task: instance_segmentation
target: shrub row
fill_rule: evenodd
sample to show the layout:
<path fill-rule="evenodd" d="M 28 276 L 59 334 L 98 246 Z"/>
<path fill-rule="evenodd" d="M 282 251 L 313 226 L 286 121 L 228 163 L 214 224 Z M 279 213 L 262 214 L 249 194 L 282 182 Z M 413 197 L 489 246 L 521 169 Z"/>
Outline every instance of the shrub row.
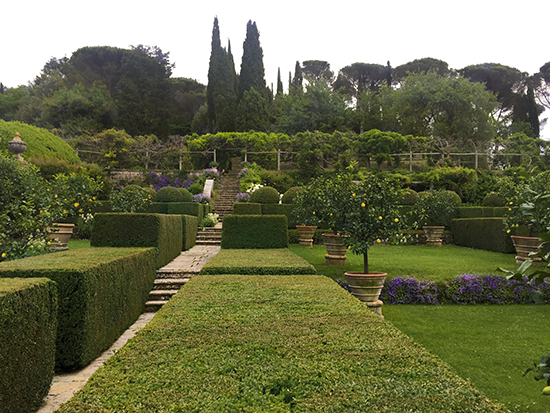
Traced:
<path fill-rule="evenodd" d="M 263 412 L 350 412 L 354 411 L 419 412 L 506 412 L 506 408 L 484 396 L 468 381 L 461 379 L 449 366 L 343 291 L 325 276 L 269 276 L 207 275 L 193 278 L 129 344 L 116 353 L 83 389 L 59 409 L 59 413 L 98 411 L 121 411 L 144 412 L 154 411 Z"/>
<path fill-rule="evenodd" d="M 221 247 L 227 249 L 232 249 L 279 248 L 285 248 L 288 246 L 287 219 L 285 215 L 230 215 L 225 217 L 222 230 L 222 236 Z"/>
<path fill-rule="evenodd" d="M 167 264 L 181 253 L 183 244 L 182 236 L 183 232 L 181 216 L 175 215 L 140 213 L 98 213 L 95 217 L 90 242 L 92 247 L 154 247 L 157 252 L 156 266 L 159 268 Z"/>
<path fill-rule="evenodd" d="M 185 251 L 193 247 L 196 243 L 196 240 L 198 228 L 198 220 L 196 216 L 185 215 L 181 215 L 182 219 L 182 227 L 183 235 L 182 240 L 183 244 L 181 249 Z"/>
<path fill-rule="evenodd" d="M 141 314 L 156 275 L 157 251 L 153 248 L 85 248 L 0 263 L 0 278 L 24 278 L 45 277 L 57 282 L 59 306 L 56 346 L 56 369 L 69 370 L 85 366 L 110 346 Z"/>
<path fill-rule="evenodd" d="M 429 304 L 436 305 L 444 303 L 456 304 L 535 304 L 532 295 L 535 290 L 541 291 L 544 302 L 550 303 L 550 284 L 545 283 L 535 284 L 526 277 L 521 281 L 511 280 L 495 275 L 483 275 L 467 273 L 453 278 L 449 284 L 439 284 L 431 281 L 419 280 L 413 277 L 397 277 L 387 280 L 382 290 L 380 298 L 385 304 Z M 345 289 L 350 291 L 346 281 L 336 280 Z"/>
<path fill-rule="evenodd" d="M 48 279 L 42 278 L 18 279 L 0 279 L 0 410 L 13 413 L 23 413 L 36 411 L 48 393 L 54 372 L 58 304 L 57 297 L 57 289 L 55 283 Z"/>
<path fill-rule="evenodd" d="M 223 249 L 206 263 L 202 269 L 200 274 L 237 274 L 260 275 L 285 275 L 316 274 L 315 268 L 306 261 L 286 248 L 279 249 Z"/>
<path fill-rule="evenodd" d="M 295 207 L 293 204 L 272 204 L 250 203 L 235 203 L 233 206 L 233 214 L 238 215 L 286 215 L 289 229 L 296 229 L 296 219 L 292 212 Z"/>
<path fill-rule="evenodd" d="M 494 217 L 488 218 L 473 218 L 453 219 L 451 227 L 454 244 L 461 246 L 498 252 L 507 253 L 513 253 L 515 250 L 509 234 L 506 233 L 504 226 L 504 218 Z"/>
<path fill-rule="evenodd" d="M 203 204 L 196 202 L 153 202 L 150 206 L 148 210 L 149 213 L 171 214 L 188 215 L 196 216 L 198 219 L 199 224 L 207 213 L 212 212 L 212 205 Z"/>

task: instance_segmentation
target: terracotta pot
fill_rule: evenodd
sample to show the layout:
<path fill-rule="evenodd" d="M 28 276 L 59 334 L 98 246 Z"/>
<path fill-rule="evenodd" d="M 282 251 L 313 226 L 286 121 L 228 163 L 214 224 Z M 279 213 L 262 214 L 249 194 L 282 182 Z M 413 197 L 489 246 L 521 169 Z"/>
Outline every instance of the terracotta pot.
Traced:
<path fill-rule="evenodd" d="M 442 237 L 445 226 L 422 226 L 426 236 L 426 246 L 441 247 L 442 245 Z"/>
<path fill-rule="evenodd" d="M 379 298 L 382 289 L 387 275 L 386 273 L 372 272 L 366 274 L 358 272 L 346 272 L 345 277 L 352 294 L 367 305 L 370 309 L 382 317 L 381 307 L 384 303 Z"/>
<path fill-rule="evenodd" d="M 62 248 L 66 248 L 69 241 L 71 237 L 73 232 L 74 224 L 64 223 L 54 223 L 50 229 L 51 233 L 50 233 L 49 237 L 52 241 L 52 245 L 57 248 L 61 247 Z"/>
<path fill-rule="evenodd" d="M 346 237 L 339 234 L 334 234 L 326 233 L 322 235 L 327 253 L 325 256 L 325 265 L 345 265 L 347 248 L 344 244 L 345 238 Z"/>
<path fill-rule="evenodd" d="M 529 255 L 531 252 L 538 253 L 539 249 L 540 241 L 538 237 L 511 236 L 517 254 L 515 258 L 517 265 L 521 265 L 525 260 L 529 259 L 533 259 L 533 263 L 532 266 L 537 266 L 540 264 L 541 258 L 536 256 L 530 257 Z"/>
<path fill-rule="evenodd" d="M 312 247 L 313 245 L 313 237 L 317 228 L 317 226 L 296 226 L 299 236 L 299 246 Z"/>

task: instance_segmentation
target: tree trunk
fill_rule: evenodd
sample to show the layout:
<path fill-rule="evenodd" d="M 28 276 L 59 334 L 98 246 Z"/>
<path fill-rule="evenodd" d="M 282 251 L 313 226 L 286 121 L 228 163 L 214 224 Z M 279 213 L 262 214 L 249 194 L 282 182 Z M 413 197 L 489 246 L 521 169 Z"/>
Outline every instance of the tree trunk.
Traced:
<path fill-rule="evenodd" d="M 368 274 L 369 270 L 368 265 L 368 251 L 366 251 L 363 256 L 363 268 L 364 266 L 363 272 L 364 274 Z"/>

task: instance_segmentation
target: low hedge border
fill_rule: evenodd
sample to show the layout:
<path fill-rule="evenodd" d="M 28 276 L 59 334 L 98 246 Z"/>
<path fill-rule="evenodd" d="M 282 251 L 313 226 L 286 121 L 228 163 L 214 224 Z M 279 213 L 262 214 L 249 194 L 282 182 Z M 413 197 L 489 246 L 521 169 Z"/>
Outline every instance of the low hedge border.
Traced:
<path fill-rule="evenodd" d="M 315 268 L 305 260 L 292 252 L 286 248 L 281 249 L 223 249 L 206 263 L 201 270 L 201 274 L 239 274 L 262 275 L 316 274 Z"/>
<path fill-rule="evenodd" d="M 258 203 L 234 203 L 233 206 L 233 214 L 236 215 L 261 215 L 262 213 L 262 204 Z"/>
<path fill-rule="evenodd" d="M 451 224 L 454 244 L 461 246 L 505 253 L 511 253 L 516 252 L 510 237 L 506 232 L 504 226 L 504 218 L 496 217 L 489 218 L 466 218 L 454 219 Z"/>
<path fill-rule="evenodd" d="M 156 261 L 157 269 L 167 264 L 180 254 L 182 250 L 183 238 L 182 220 L 180 216 L 162 214 L 140 213 L 100 213 L 95 216 L 90 242 L 91 247 L 155 247 L 159 256 Z"/>
<path fill-rule="evenodd" d="M 292 212 L 296 206 L 292 204 L 262 204 L 261 207 L 262 215 L 285 215 L 287 218 L 288 228 L 296 228 L 296 218 Z"/>
<path fill-rule="evenodd" d="M 446 364 L 341 289 L 325 276 L 256 276 L 220 275 L 195 277 L 157 313 L 154 319 L 100 369 L 81 391 L 59 409 L 58 413 L 97 411 L 127 411 L 140 412 L 173 410 L 218 412 L 233 411 L 277 412 L 300 411 L 305 412 L 384 411 L 397 413 L 410 412 L 507 412 L 506 407 L 487 398 L 468 381 L 462 379 Z"/>
<path fill-rule="evenodd" d="M 47 278 L 32 278 L 26 279 L 17 278 L 13 279 L 0 279 L 0 410 L 7 412 L 32 412 L 38 410 L 49 391 L 54 372 L 58 305 L 56 284 Z"/>
<path fill-rule="evenodd" d="M 229 215 L 224 218 L 222 230 L 222 236 L 221 247 L 227 249 L 284 248 L 288 247 L 287 218 L 283 215 Z"/>
<path fill-rule="evenodd" d="M 142 313 L 156 275 L 156 265 L 157 253 L 154 248 L 84 248 L 0 263 L 0 278 L 26 278 L 45 277 L 57 282 L 59 306 L 56 348 L 56 370 L 68 370 L 84 367 L 106 350 Z"/>
<path fill-rule="evenodd" d="M 201 223 L 205 215 L 205 211 L 204 205 L 196 202 L 177 202 L 172 203 L 168 203 L 167 210 L 167 214 L 189 215 L 197 217 L 199 223 Z"/>

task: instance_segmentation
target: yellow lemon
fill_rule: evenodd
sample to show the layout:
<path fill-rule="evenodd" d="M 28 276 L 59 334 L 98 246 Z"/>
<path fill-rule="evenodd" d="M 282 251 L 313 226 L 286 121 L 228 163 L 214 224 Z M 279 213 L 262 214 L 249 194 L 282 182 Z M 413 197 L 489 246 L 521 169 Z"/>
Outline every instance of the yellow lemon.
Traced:
<path fill-rule="evenodd" d="M 2 255 L 2 258 L 4 258 L 6 257 L 6 253 L 2 253 L 1 257 Z"/>
<path fill-rule="evenodd" d="M 376 240 L 377 243 L 381 243 L 381 240 L 379 239 Z"/>
<path fill-rule="evenodd" d="M 546 386 L 546 388 L 545 386 L 542 392 L 543 395 L 550 395 L 550 386 Z"/>
<path fill-rule="evenodd" d="M 381 216 L 378 217 L 380 221 L 381 220 L 384 218 Z"/>
<path fill-rule="evenodd" d="M 361 207 L 365 207 L 366 206 L 364 202 L 363 204 L 362 202 Z"/>
<path fill-rule="evenodd" d="M 511 232 L 509 228 L 506 232 L 509 233 Z"/>
<path fill-rule="evenodd" d="M 355 197 L 356 196 L 354 192 L 352 195 L 352 197 Z"/>
<path fill-rule="evenodd" d="M 77 202 L 73 204 L 75 205 L 74 206 L 75 208 L 79 206 L 79 203 Z"/>
<path fill-rule="evenodd" d="M 315 211 L 313 211 L 313 215 L 315 215 Z"/>
<path fill-rule="evenodd" d="M 398 218 L 394 218 L 396 219 L 394 220 L 396 223 L 400 221 L 399 220 Z"/>
<path fill-rule="evenodd" d="M 508 204 L 513 205 L 513 202 L 512 201 Z"/>

